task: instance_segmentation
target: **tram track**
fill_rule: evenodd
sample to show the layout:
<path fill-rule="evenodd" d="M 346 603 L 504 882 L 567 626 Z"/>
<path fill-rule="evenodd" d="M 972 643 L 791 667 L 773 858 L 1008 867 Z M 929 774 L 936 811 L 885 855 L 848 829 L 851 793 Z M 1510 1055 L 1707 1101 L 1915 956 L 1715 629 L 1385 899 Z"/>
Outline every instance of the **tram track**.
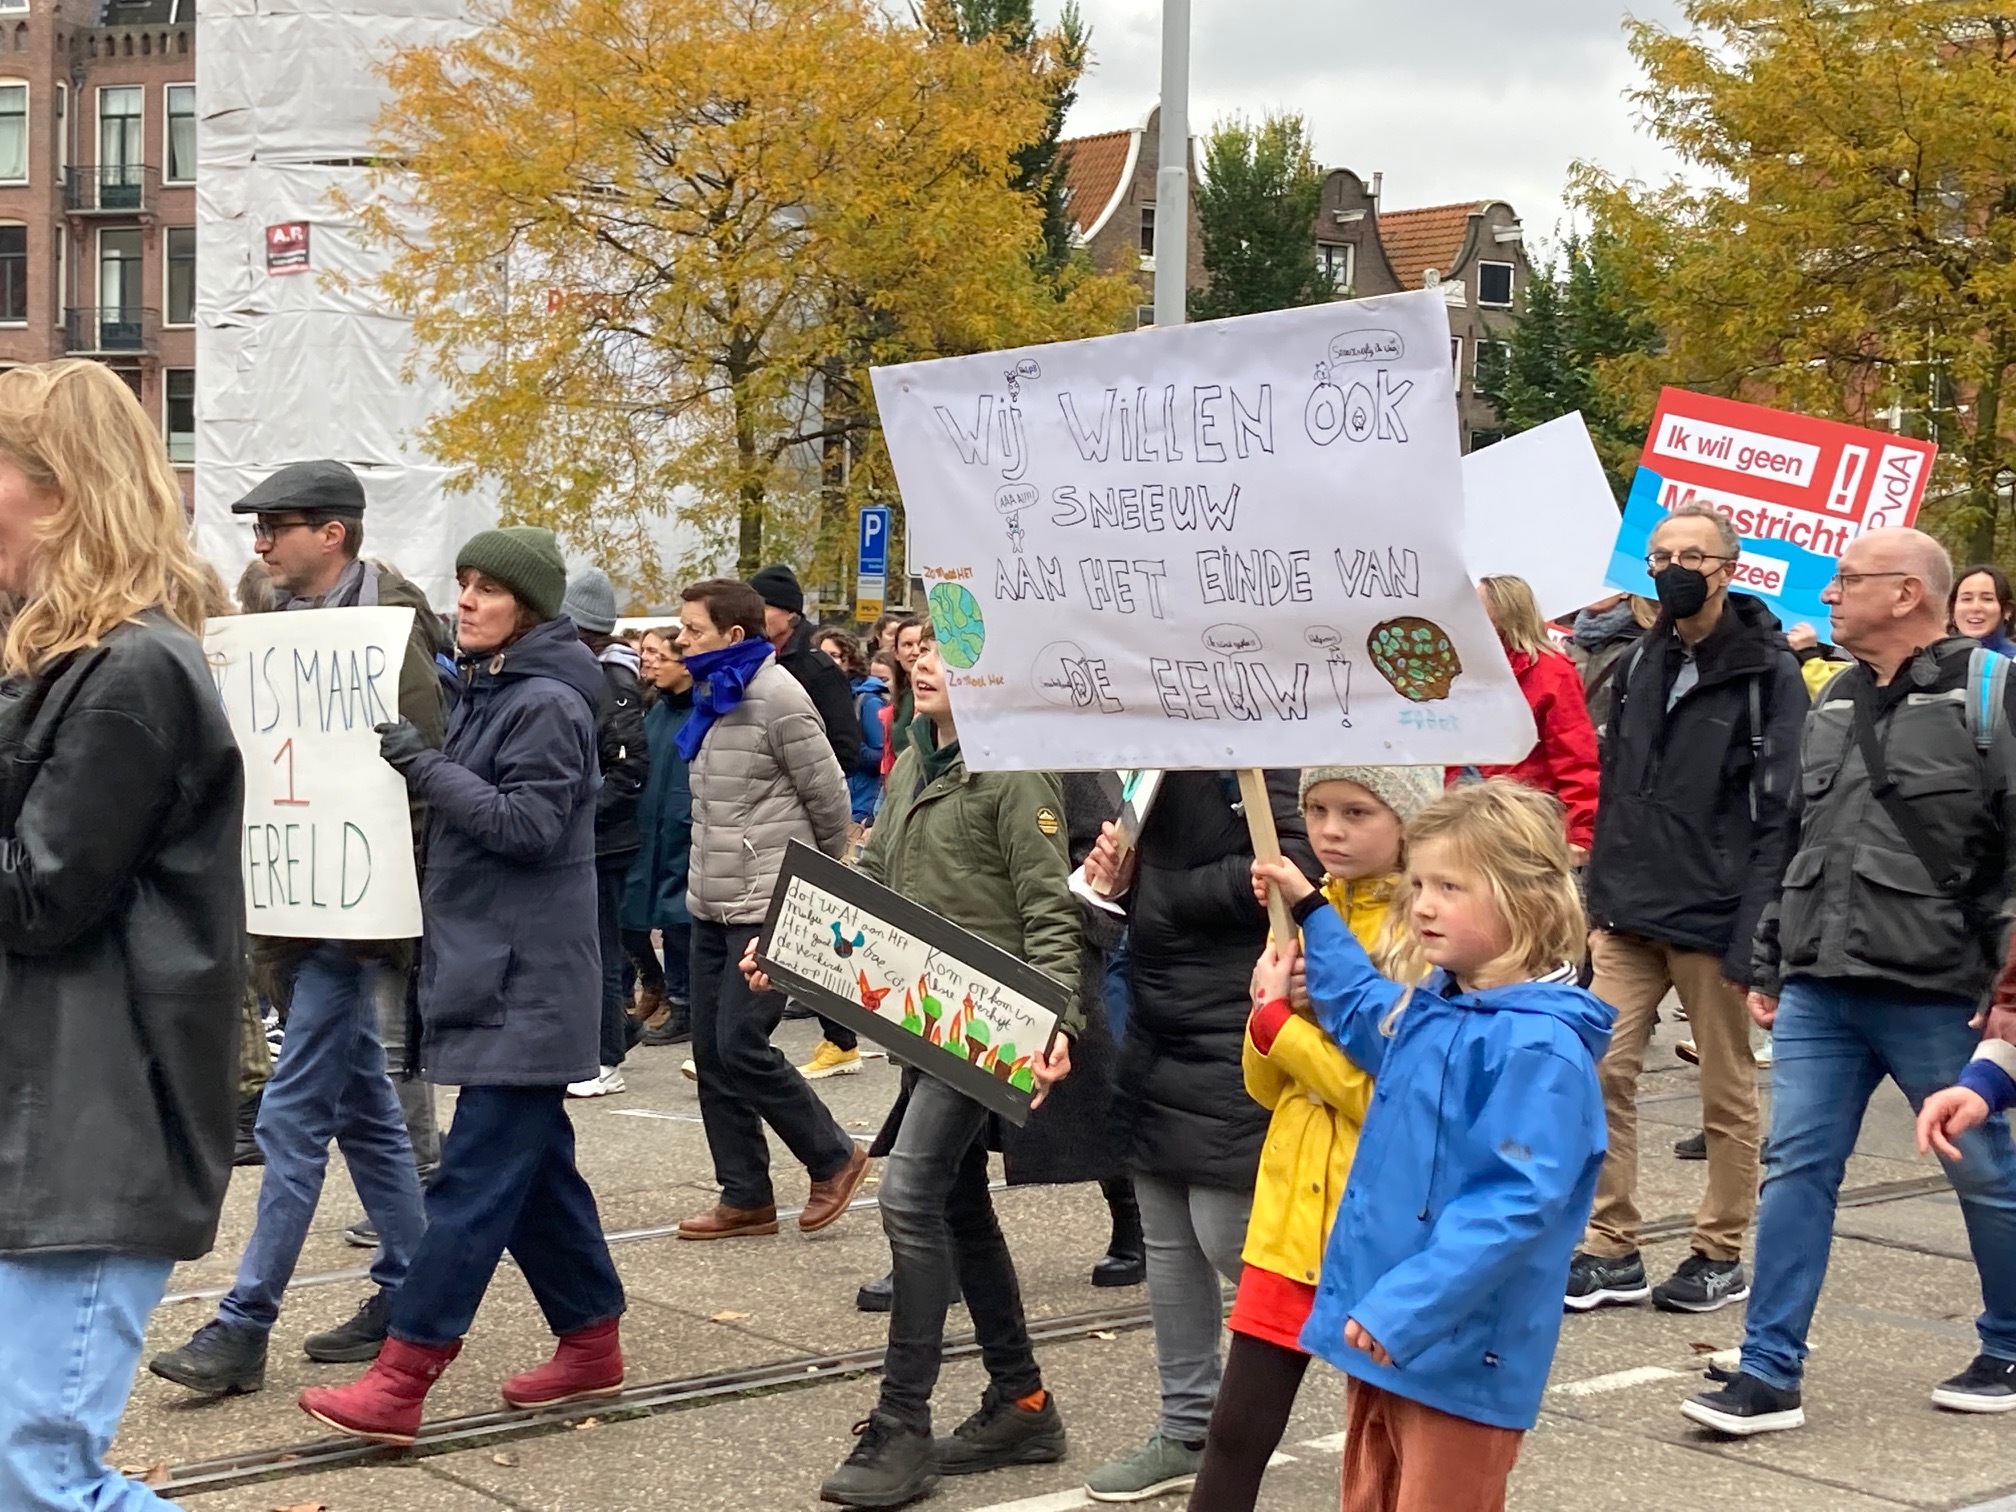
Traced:
<path fill-rule="evenodd" d="M 876 1373 L 884 1351 L 880 1345 L 846 1352 L 788 1357 L 731 1370 L 627 1385 L 613 1396 L 556 1409 L 502 1409 L 428 1421 L 410 1450 L 336 1436 L 227 1454 L 177 1465 L 151 1488 L 165 1497 L 189 1496 L 338 1469 L 446 1454 L 486 1444 L 553 1433 L 592 1417 L 604 1421 L 641 1418 L 753 1393 L 800 1389 Z M 1029 1334 L 1035 1344 L 1062 1343 L 1146 1328 L 1151 1320 L 1145 1304 L 1029 1320 Z M 1870 1207 L 1949 1191 L 1941 1174 L 1844 1188 L 1836 1205 L 1843 1209 Z M 1641 1242 L 1656 1243 L 1683 1237 L 1692 1231 L 1693 1214 L 1672 1214 L 1646 1222 L 1641 1229 Z M 979 1353 L 974 1336 L 968 1332 L 948 1337 L 943 1354 L 949 1361 Z M 633 1230 L 631 1241 L 659 1235 L 657 1230 Z M 875 1205 L 870 1198 L 857 1200 L 855 1207 Z"/>

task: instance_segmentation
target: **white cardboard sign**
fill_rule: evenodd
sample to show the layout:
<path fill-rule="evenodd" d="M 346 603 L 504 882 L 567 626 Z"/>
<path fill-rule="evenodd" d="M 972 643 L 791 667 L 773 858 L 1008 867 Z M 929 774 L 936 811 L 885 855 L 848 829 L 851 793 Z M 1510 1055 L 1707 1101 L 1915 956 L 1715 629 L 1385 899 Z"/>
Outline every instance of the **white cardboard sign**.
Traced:
<path fill-rule="evenodd" d="M 1579 412 L 1566 415 L 1472 453 L 1463 459 L 1466 528 L 1465 555 L 1474 576 L 1515 574 L 1529 582 L 1542 615 L 1553 620 L 1612 594 L 1605 582 L 1621 515 Z"/>
<path fill-rule="evenodd" d="M 246 891 L 248 933 L 313 939 L 404 939 L 422 933 L 406 782 L 380 758 L 376 725 L 398 718 L 398 681 L 414 617 L 411 608 L 373 607 L 223 617 L 207 622 L 206 657 L 243 757 L 246 784 L 241 859 Z"/>
<path fill-rule="evenodd" d="M 965 758 L 974 769 L 1227 768 L 1352 763 L 1438 764 L 1516 761 L 1534 744 L 1532 719 L 1464 564 L 1461 462 L 1448 375 L 1447 308 L 1438 292 L 1419 292 L 875 370 L 875 392 L 944 659 Z"/>

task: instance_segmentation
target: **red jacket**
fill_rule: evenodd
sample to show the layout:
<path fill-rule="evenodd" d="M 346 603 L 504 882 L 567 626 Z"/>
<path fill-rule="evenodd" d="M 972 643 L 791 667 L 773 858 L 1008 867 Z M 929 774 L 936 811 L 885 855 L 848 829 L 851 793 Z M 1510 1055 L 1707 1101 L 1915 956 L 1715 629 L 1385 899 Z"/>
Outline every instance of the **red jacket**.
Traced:
<path fill-rule="evenodd" d="M 1484 777 L 1506 777 L 1558 797 L 1567 810 L 1567 835 L 1571 846 L 1592 847 L 1599 783 L 1597 744 L 1580 675 L 1572 661 L 1560 652 L 1550 650 L 1541 653 L 1509 652 L 1509 661 L 1532 711 L 1539 739 L 1523 761 L 1507 766 L 1483 766 L 1476 769 Z M 1451 767 L 1446 774 L 1447 785 L 1456 785 L 1464 768 Z"/>

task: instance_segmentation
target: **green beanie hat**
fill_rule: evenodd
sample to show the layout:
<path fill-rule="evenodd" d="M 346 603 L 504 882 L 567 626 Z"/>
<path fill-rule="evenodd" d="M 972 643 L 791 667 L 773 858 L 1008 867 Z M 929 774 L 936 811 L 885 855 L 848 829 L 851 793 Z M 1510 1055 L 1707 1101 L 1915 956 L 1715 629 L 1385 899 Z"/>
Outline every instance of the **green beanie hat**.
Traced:
<path fill-rule="evenodd" d="M 475 569 L 504 584 L 525 605 L 545 621 L 559 616 L 566 590 L 566 567 L 552 530 L 530 526 L 508 526 L 481 532 L 469 539 L 456 555 L 456 570 Z"/>

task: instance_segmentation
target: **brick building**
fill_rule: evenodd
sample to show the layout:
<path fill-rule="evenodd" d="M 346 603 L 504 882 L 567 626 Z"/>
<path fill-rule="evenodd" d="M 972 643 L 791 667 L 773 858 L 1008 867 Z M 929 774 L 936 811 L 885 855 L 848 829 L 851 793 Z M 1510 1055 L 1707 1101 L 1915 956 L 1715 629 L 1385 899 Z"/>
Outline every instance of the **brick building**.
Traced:
<path fill-rule="evenodd" d="M 1449 308 L 1452 371 L 1462 447 L 1466 452 L 1499 438 L 1499 420 L 1492 406 L 1475 392 L 1477 357 L 1509 339 L 1530 274 L 1520 222 L 1509 203 L 1489 201 L 1390 212 L 1382 211 L 1380 174 L 1368 181 L 1346 168 L 1327 173 L 1312 238 L 1313 254 L 1328 272 L 1339 299 L 1373 296 L 1432 286 L 1441 287 Z M 1159 110 L 1140 127 L 1062 142 L 1070 209 L 1080 239 L 1100 267 L 1115 268 L 1136 251 L 1145 259 L 1143 290 L 1152 290 L 1152 240 Z M 1189 287 L 1196 290 L 1206 283 L 1193 196 L 1191 211 Z M 1149 295 L 1145 294 L 1139 324 L 1153 323 Z"/>
<path fill-rule="evenodd" d="M 188 502 L 194 453 L 195 147 L 195 0 L 0 0 L 0 367 L 76 355 L 106 362 L 129 383 L 162 430 Z"/>

